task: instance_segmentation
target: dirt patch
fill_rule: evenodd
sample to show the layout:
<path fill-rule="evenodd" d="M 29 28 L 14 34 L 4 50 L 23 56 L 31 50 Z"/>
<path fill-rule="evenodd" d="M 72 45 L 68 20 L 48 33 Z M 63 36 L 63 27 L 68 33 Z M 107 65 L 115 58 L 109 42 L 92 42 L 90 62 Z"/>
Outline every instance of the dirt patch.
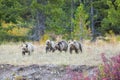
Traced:
<path fill-rule="evenodd" d="M 51 65 L 53 64 L 45 65 L 39 65 L 35 64 L 27 66 L 22 65 L 16 66 L 8 64 L 0 64 L 0 80 L 7 80 L 5 79 L 12 80 L 72 80 L 70 79 L 72 78 L 68 77 L 69 71 L 74 72 L 78 72 L 89 71 L 96 67 L 94 67 L 83 65 L 69 65 L 71 66 L 65 65 Z"/>

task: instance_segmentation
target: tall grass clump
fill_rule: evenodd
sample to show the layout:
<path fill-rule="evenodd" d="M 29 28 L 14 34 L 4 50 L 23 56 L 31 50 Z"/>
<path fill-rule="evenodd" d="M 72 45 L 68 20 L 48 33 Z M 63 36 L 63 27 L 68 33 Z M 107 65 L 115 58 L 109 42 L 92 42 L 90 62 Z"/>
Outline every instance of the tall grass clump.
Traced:
<path fill-rule="evenodd" d="M 74 80 L 120 80 L 120 54 L 111 58 L 108 59 L 105 55 L 106 54 L 102 53 L 101 56 L 103 63 L 99 66 L 98 67 L 91 70 L 92 71 L 86 71 L 88 72 L 86 77 L 86 75 L 83 74 L 85 73 L 80 72 L 76 72 L 71 69 L 72 68 L 67 68 L 67 79 Z"/>

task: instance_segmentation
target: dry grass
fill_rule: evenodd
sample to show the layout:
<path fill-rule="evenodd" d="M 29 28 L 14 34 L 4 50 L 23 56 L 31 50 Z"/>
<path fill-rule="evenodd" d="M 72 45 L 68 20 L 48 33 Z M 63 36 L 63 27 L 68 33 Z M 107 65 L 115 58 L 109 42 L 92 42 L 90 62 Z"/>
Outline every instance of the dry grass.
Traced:
<path fill-rule="evenodd" d="M 83 48 L 83 53 L 77 54 L 76 53 L 70 54 L 68 51 L 67 53 L 63 52 L 61 53 L 57 51 L 54 53 L 47 53 L 46 55 L 45 51 L 45 47 L 41 45 L 35 45 L 35 52 L 30 56 L 28 55 L 22 56 L 21 49 L 20 47 L 21 43 L 16 43 L 18 44 L 13 43 L 5 44 L 0 45 L 0 64 L 5 64 L 22 65 L 39 64 L 51 64 L 66 65 L 70 64 L 75 65 L 97 65 L 101 63 L 101 58 L 100 54 L 102 53 L 106 53 L 107 57 L 109 57 L 119 54 L 120 50 L 120 43 L 116 43 L 112 44 L 112 43 L 107 44 L 109 43 L 100 42 L 98 41 L 97 43 L 93 43 L 85 42 L 82 44 Z"/>

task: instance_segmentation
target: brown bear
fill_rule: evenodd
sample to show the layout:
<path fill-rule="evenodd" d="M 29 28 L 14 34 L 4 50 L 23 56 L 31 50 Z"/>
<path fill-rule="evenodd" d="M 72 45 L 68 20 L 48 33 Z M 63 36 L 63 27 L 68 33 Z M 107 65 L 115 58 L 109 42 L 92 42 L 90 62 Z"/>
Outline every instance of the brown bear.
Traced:
<path fill-rule="evenodd" d="M 59 42 L 55 45 L 56 50 L 59 50 L 60 52 L 65 51 L 66 52 L 68 48 L 68 43 L 65 41 L 63 40 Z"/>
<path fill-rule="evenodd" d="M 22 46 L 22 55 L 26 55 L 24 54 L 27 53 L 30 55 L 34 50 L 34 47 L 32 43 L 23 43 Z"/>
<path fill-rule="evenodd" d="M 80 43 L 78 41 L 74 40 L 74 41 L 69 42 L 69 51 L 71 54 L 74 49 L 77 54 L 80 50 L 82 53 L 82 47 Z"/>
<path fill-rule="evenodd" d="M 55 42 L 50 40 L 47 40 L 46 42 L 46 46 L 45 50 L 46 48 L 46 54 L 49 50 L 50 53 L 51 51 L 54 52 L 55 50 Z"/>

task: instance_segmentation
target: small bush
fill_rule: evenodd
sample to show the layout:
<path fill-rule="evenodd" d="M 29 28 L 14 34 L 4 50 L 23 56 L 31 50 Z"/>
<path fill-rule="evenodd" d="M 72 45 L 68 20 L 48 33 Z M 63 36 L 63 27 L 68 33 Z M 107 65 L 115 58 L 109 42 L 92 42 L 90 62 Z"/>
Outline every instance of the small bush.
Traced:
<path fill-rule="evenodd" d="M 118 55 L 114 57 L 110 58 L 112 59 L 107 59 L 103 53 L 101 56 L 103 61 L 102 70 L 100 67 L 98 77 L 97 79 L 104 80 L 120 80 L 120 55 Z"/>
<path fill-rule="evenodd" d="M 72 69 L 68 67 L 67 70 L 67 76 L 68 74 L 67 79 L 71 78 L 69 79 L 72 80 L 120 80 L 120 54 L 116 56 L 109 59 L 105 57 L 104 53 L 102 53 L 101 56 L 103 62 L 104 63 L 99 66 L 99 67 L 92 70 L 91 69 L 91 73 L 90 71 L 86 77 L 83 73 L 79 72 L 76 72 L 72 71 Z"/>
<path fill-rule="evenodd" d="M 120 42 L 120 36 L 116 36 L 118 42 L 119 40 Z"/>
<path fill-rule="evenodd" d="M 40 41 L 41 44 L 44 44 L 45 43 L 48 38 L 49 40 L 49 38 L 48 34 L 44 34 Z"/>
<path fill-rule="evenodd" d="M 27 80 L 29 79 L 22 77 L 24 76 L 16 76 L 14 80 Z"/>

